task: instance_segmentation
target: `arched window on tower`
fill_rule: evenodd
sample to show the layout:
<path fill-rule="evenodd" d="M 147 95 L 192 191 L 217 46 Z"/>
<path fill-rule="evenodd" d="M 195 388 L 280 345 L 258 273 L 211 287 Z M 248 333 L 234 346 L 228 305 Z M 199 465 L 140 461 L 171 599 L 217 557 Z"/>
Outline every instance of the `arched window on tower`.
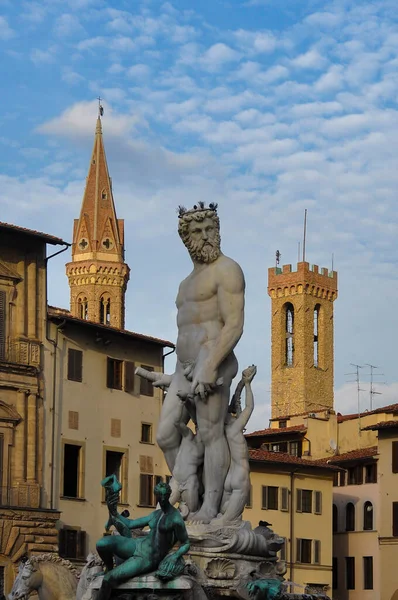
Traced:
<path fill-rule="evenodd" d="M 363 518 L 364 520 L 363 525 L 363 529 L 366 530 L 373 530 L 373 504 L 369 501 L 368 501 L 364 503 L 364 513 Z"/>
<path fill-rule="evenodd" d="M 349 501 L 346 506 L 346 531 L 355 531 L 355 507 L 353 503 Z"/>
<path fill-rule="evenodd" d="M 314 327 L 313 350 L 313 359 L 315 367 L 319 367 L 319 322 L 320 306 L 321 305 L 317 304 L 314 309 Z"/>
<path fill-rule="evenodd" d="M 88 318 L 88 302 L 87 297 L 80 297 L 78 300 L 78 317 L 82 319 L 87 320 Z"/>
<path fill-rule="evenodd" d="M 111 318 L 110 309 L 111 304 L 109 295 L 103 295 L 100 300 L 100 323 L 107 325 L 110 325 Z"/>
<path fill-rule="evenodd" d="M 285 345 L 285 363 L 287 367 L 292 367 L 294 362 L 294 306 L 290 303 L 285 304 L 285 336 L 286 340 Z"/>

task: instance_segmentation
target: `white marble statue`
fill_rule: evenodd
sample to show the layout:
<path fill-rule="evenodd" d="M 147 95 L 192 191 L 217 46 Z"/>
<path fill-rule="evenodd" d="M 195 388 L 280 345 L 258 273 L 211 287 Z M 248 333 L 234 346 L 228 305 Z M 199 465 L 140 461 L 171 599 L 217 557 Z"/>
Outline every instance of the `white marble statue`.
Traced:
<path fill-rule="evenodd" d="M 230 467 L 225 482 L 219 518 L 213 520 L 212 524 L 224 525 L 238 521 L 241 517 L 250 493 L 250 480 L 249 455 L 244 433 L 245 428 L 253 411 L 254 401 L 251 383 L 258 369 L 253 364 L 242 372 L 242 378 L 230 405 L 225 425 L 225 431 L 230 451 Z M 242 383 L 245 390 L 245 408 L 241 411 L 240 402 L 240 396 L 242 389 Z"/>
<path fill-rule="evenodd" d="M 229 450 L 224 431 L 224 424 L 228 407 L 231 383 L 237 372 L 238 365 L 233 350 L 242 335 L 244 318 L 244 294 L 245 284 L 242 270 L 236 262 L 222 254 L 220 247 L 219 220 L 215 204 L 206 208 L 201 204 L 191 210 L 180 208 L 178 232 L 188 250 L 193 263 L 193 269 L 190 275 L 181 283 L 176 300 L 178 333 L 176 348 L 177 364 L 163 407 L 158 429 L 157 441 L 164 453 L 169 469 L 173 472 L 181 440 L 181 433 L 175 426 L 176 416 L 180 410 L 179 392 L 196 395 L 196 412 L 197 424 L 204 447 L 204 462 L 203 473 L 204 495 L 203 504 L 193 520 L 207 523 L 217 516 L 223 492 L 224 482 L 229 466 Z M 215 385 L 220 377 L 223 385 Z M 186 414 L 183 420 L 188 421 L 190 415 Z"/>

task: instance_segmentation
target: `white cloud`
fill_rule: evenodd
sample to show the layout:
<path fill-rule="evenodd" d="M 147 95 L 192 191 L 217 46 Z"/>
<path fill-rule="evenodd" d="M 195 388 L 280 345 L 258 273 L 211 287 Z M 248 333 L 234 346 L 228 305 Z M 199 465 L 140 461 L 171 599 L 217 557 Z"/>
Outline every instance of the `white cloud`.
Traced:
<path fill-rule="evenodd" d="M 137 64 L 132 66 L 127 69 L 127 73 L 128 77 L 135 79 L 139 79 L 146 78 L 148 77 L 150 73 L 150 69 L 148 65 L 144 64 Z"/>
<path fill-rule="evenodd" d="M 324 67 L 325 63 L 327 62 L 324 56 L 322 56 L 316 49 L 312 49 L 302 54 L 291 60 L 291 65 L 297 68 L 308 69 L 313 69 L 318 70 Z"/>
<path fill-rule="evenodd" d="M 330 92 L 341 88 L 343 84 L 343 67 L 340 65 L 332 65 L 327 72 L 320 76 L 314 87 L 317 92 L 324 93 Z"/>
<path fill-rule="evenodd" d="M 231 48 L 223 43 L 217 43 L 210 47 L 202 56 L 200 60 L 200 63 L 202 67 L 209 71 L 218 70 L 227 63 L 239 61 L 241 54 Z"/>
<path fill-rule="evenodd" d="M 9 25 L 6 18 L 0 15 L 0 40 L 6 40 L 10 39 L 15 36 L 15 32 Z"/>
<path fill-rule="evenodd" d="M 55 23 L 54 30 L 55 35 L 63 37 L 80 35 L 84 34 L 84 29 L 81 24 L 78 18 L 74 15 L 65 13 L 61 15 L 57 18 Z"/>
<path fill-rule="evenodd" d="M 119 63 L 114 63 L 106 70 L 111 74 L 119 74 L 123 72 L 124 72 L 125 68 Z"/>
<path fill-rule="evenodd" d="M 57 51 L 56 46 L 52 46 L 46 50 L 37 49 L 37 48 L 31 50 L 30 54 L 30 58 L 32 62 L 36 65 L 40 65 L 53 63 L 55 60 L 55 55 Z"/>
<path fill-rule="evenodd" d="M 63 69 L 62 76 L 62 80 L 66 82 L 67 84 L 72 85 L 76 85 L 86 80 L 85 79 L 85 78 L 70 67 L 66 67 Z"/>

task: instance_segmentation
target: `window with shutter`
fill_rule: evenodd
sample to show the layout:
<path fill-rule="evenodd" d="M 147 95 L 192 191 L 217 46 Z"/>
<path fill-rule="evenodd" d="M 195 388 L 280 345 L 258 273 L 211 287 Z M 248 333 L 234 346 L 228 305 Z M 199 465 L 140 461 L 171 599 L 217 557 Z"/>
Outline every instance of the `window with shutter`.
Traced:
<path fill-rule="evenodd" d="M 282 488 L 281 489 L 281 510 L 284 511 L 288 511 L 289 509 L 289 492 L 288 488 L 284 488 L 286 487 Z"/>
<path fill-rule="evenodd" d="M 267 509 L 268 505 L 267 500 L 267 486 L 262 486 L 262 509 Z"/>
<path fill-rule="evenodd" d="M 63 466 L 62 491 L 62 496 L 70 498 L 78 498 L 82 497 L 83 489 L 83 484 L 82 475 L 83 467 L 82 446 L 74 443 L 64 443 L 63 450 Z"/>
<path fill-rule="evenodd" d="M 83 353 L 82 351 L 69 348 L 68 351 L 68 372 L 67 376 L 68 380 L 79 382 L 82 382 L 82 361 Z"/>
<path fill-rule="evenodd" d="M 364 589 L 367 590 L 372 590 L 373 588 L 373 557 L 371 556 L 364 556 L 363 559 L 364 584 Z"/>
<path fill-rule="evenodd" d="M 5 568 L 2 566 L 0 566 L 0 596 L 1 598 L 5 598 L 5 579 L 4 574 Z"/>
<path fill-rule="evenodd" d="M 312 502 L 313 502 L 312 498 L 313 494 L 312 490 L 302 490 L 302 512 L 305 513 L 311 513 L 312 511 Z"/>
<path fill-rule="evenodd" d="M 302 491 L 301 489 L 297 489 L 296 494 L 296 512 L 302 512 Z"/>
<path fill-rule="evenodd" d="M 6 292 L 1 290 L 0 291 L 0 360 L 5 360 L 6 356 L 6 321 L 7 323 L 6 316 Z"/>
<path fill-rule="evenodd" d="M 111 437 L 120 438 L 121 436 L 121 420 L 119 419 L 113 419 L 112 417 L 111 422 Z"/>
<path fill-rule="evenodd" d="M 281 562 L 282 561 L 286 561 L 287 559 L 287 539 L 285 538 L 283 538 L 283 544 L 280 549 L 279 554 Z"/>
<path fill-rule="evenodd" d="M 252 508 L 252 486 L 251 484 L 248 492 L 247 501 L 245 507 L 248 508 Z"/>
<path fill-rule="evenodd" d="M 315 507 L 314 513 L 319 515 L 322 514 L 322 493 L 319 491 L 315 491 Z"/>
<path fill-rule="evenodd" d="M 392 503 L 393 519 L 393 525 L 392 529 L 393 529 L 392 535 L 395 537 L 398 537 L 398 502 L 394 502 Z"/>
<path fill-rule="evenodd" d="M 319 564 L 321 563 L 320 552 L 320 547 L 321 543 L 320 540 L 314 540 L 314 564 Z"/>
<path fill-rule="evenodd" d="M 398 442 L 393 440 L 392 445 L 392 472 L 394 473 L 398 473 Z"/>
<path fill-rule="evenodd" d="M 267 506 L 268 510 L 278 510 L 278 496 L 279 488 L 275 486 L 268 486 L 268 491 Z"/>
<path fill-rule="evenodd" d="M 107 359 L 107 387 L 111 389 L 115 389 L 122 390 L 122 367 L 123 361 L 117 359 L 113 359 L 109 357 Z"/>
<path fill-rule="evenodd" d="M 338 559 L 337 557 L 333 557 L 332 570 L 332 589 L 335 590 L 338 588 Z"/>
<path fill-rule="evenodd" d="M 68 416 L 68 421 L 69 429 L 71 429 L 78 430 L 79 426 L 79 412 L 75 411 L 69 411 Z"/>
<path fill-rule="evenodd" d="M 143 443 L 147 443 L 151 444 L 152 442 L 152 424 L 146 423 L 142 423 L 141 426 L 141 442 Z"/>
<path fill-rule="evenodd" d="M 364 509 L 363 507 L 364 512 L 363 519 L 364 520 L 363 527 L 364 530 L 373 530 L 373 506 L 371 502 L 367 500 L 364 504 Z"/>
<path fill-rule="evenodd" d="M 125 361 L 124 366 L 124 388 L 125 392 L 130 393 L 134 393 L 135 377 L 135 362 Z"/>
<path fill-rule="evenodd" d="M 349 590 L 354 590 L 355 588 L 355 557 L 347 557 L 345 558 L 346 562 L 346 589 Z"/>
<path fill-rule="evenodd" d="M 302 550 L 301 541 L 303 541 L 299 538 L 297 538 L 296 543 L 296 562 L 302 562 L 301 559 L 301 548 Z"/>
<path fill-rule="evenodd" d="M 355 531 L 355 507 L 353 503 L 349 502 L 346 506 L 346 531 Z"/>
<path fill-rule="evenodd" d="M 140 379 L 140 395 L 150 396 L 154 396 L 154 389 L 152 384 L 153 383 L 142 377 Z M 145 365 L 141 365 L 142 368 L 148 371 L 153 372 L 154 368 L 150 366 Z"/>
<path fill-rule="evenodd" d="M 153 506 L 153 476 L 146 474 L 140 474 L 140 487 L 139 504 L 142 506 Z"/>
<path fill-rule="evenodd" d="M 65 527 L 59 531 L 59 554 L 62 558 L 73 559 L 84 559 L 86 556 L 86 532 L 81 530 Z"/>

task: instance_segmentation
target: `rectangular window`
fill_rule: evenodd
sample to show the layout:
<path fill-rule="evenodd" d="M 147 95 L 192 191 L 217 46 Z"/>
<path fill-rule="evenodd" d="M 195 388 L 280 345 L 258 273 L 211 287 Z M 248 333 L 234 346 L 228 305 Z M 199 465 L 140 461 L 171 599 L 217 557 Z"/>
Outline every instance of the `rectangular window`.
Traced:
<path fill-rule="evenodd" d="M 59 554 L 62 558 L 73 559 L 86 559 L 86 532 L 78 529 L 64 528 L 59 531 Z"/>
<path fill-rule="evenodd" d="M 122 361 L 108 357 L 107 360 L 107 388 L 122 390 Z"/>
<path fill-rule="evenodd" d="M 312 513 L 312 490 L 297 489 L 296 494 L 296 512 Z"/>
<path fill-rule="evenodd" d="M 153 397 L 154 395 L 154 389 L 152 384 L 153 383 L 142 377 L 140 379 L 140 395 L 150 396 Z M 154 368 L 150 366 L 145 365 L 141 365 L 142 368 L 148 371 L 154 371 Z"/>
<path fill-rule="evenodd" d="M 1 598 L 5 598 L 5 581 L 4 574 L 5 568 L 2 566 L 0 566 L 0 596 Z"/>
<path fill-rule="evenodd" d="M 332 589 L 335 590 L 338 588 L 338 559 L 337 557 L 333 557 L 332 577 Z"/>
<path fill-rule="evenodd" d="M 300 441 L 294 441 L 289 443 L 289 454 L 297 457 L 301 457 L 302 455 L 302 442 Z"/>
<path fill-rule="evenodd" d="M 283 487 L 282 489 L 281 487 L 281 510 L 284 511 L 288 511 L 289 509 L 289 492 L 288 488 Z"/>
<path fill-rule="evenodd" d="M 398 537 L 398 502 L 393 502 L 392 505 L 392 512 L 393 510 L 392 519 L 392 534 L 394 537 Z"/>
<path fill-rule="evenodd" d="M 393 440 L 392 445 L 392 472 L 394 473 L 398 473 L 398 442 Z"/>
<path fill-rule="evenodd" d="M 279 423 L 279 428 L 286 428 L 287 426 L 287 420 L 280 420 Z"/>
<path fill-rule="evenodd" d="M 358 465 L 348 469 L 348 484 L 351 485 L 358 485 L 363 484 L 363 467 L 362 465 Z"/>
<path fill-rule="evenodd" d="M 0 506 L 2 503 L 2 496 L 4 481 L 4 474 L 6 471 L 4 461 L 4 435 L 0 433 Z M 1 599 L 1 594 L 0 597 Z"/>
<path fill-rule="evenodd" d="M 249 490 L 248 494 L 247 501 L 245 508 L 252 508 L 252 491 L 253 489 L 251 484 Z"/>
<path fill-rule="evenodd" d="M 372 590 L 373 588 L 373 557 L 371 556 L 364 556 L 363 559 L 364 584 L 364 589 L 367 590 Z"/>
<path fill-rule="evenodd" d="M 117 478 L 120 482 L 122 478 L 121 475 L 121 470 L 124 453 L 116 451 L 106 450 L 105 465 L 105 477 L 114 474 Z"/>
<path fill-rule="evenodd" d="M 82 382 L 82 363 L 83 353 L 82 351 L 69 348 L 68 351 L 68 365 L 67 378 L 71 381 Z"/>
<path fill-rule="evenodd" d="M 345 558 L 346 566 L 346 589 L 349 590 L 354 590 L 355 588 L 355 558 L 353 557 L 347 557 Z"/>
<path fill-rule="evenodd" d="M 124 366 L 124 391 L 127 393 L 134 393 L 135 385 L 135 363 L 130 361 L 125 361 Z"/>
<path fill-rule="evenodd" d="M 341 487 L 345 486 L 346 482 L 346 471 L 341 471 L 340 474 L 340 480 L 339 484 Z"/>
<path fill-rule="evenodd" d="M 270 510 L 278 510 L 278 492 L 279 488 L 274 486 L 262 486 L 262 508 Z"/>
<path fill-rule="evenodd" d="M 377 483 L 377 463 L 375 462 L 365 466 L 365 483 Z"/>
<path fill-rule="evenodd" d="M 314 540 L 314 564 L 321 564 L 321 544 L 320 540 Z"/>
<path fill-rule="evenodd" d="M 297 538 L 297 562 L 308 564 L 312 563 L 311 562 L 311 553 L 312 539 L 307 539 Z"/>
<path fill-rule="evenodd" d="M 333 486 L 337 487 L 338 485 L 338 477 L 339 473 L 337 471 L 333 473 Z"/>
<path fill-rule="evenodd" d="M 149 506 L 147 507 L 153 506 L 153 475 L 145 474 L 140 474 L 140 487 L 139 504 L 142 506 Z"/>
<path fill-rule="evenodd" d="M 6 291 L 0 291 L 0 360 L 4 361 L 6 357 L 6 321 L 7 323 L 6 316 Z"/>
<path fill-rule="evenodd" d="M 315 495 L 315 500 L 314 513 L 319 515 L 322 514 L 322 493 L 319 491 L 315 491 L 314 497 Z"/>
<path fill-rule="evenodd" d="M 73 498 L 82 498 L 82 475 L 83 477 L 82 468 L 82 455 L 83 453 L 81 445 L 75 444 L 65 443 L 63 447 L 63 469 L 62 492 L 62 497 Z"/>
<path fill-rule="evenodd" d="M 141 442 L 146 443 L 152 443 L 152 425 L 147 423 L 142 423 L 141 426 Z"/>

